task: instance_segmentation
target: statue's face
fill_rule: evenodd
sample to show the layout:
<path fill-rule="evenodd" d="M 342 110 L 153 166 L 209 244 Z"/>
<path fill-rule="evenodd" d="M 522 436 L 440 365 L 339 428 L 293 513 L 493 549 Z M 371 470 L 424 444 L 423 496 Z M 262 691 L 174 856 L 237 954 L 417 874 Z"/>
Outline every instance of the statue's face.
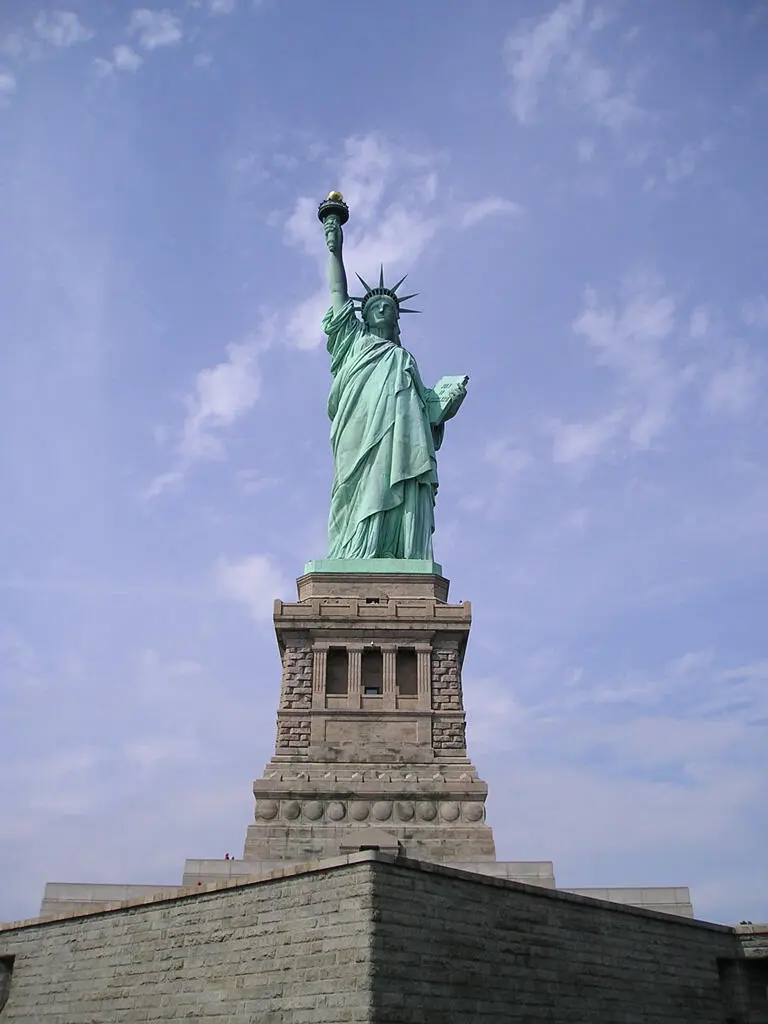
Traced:
<path fill-rule="evenodd" d="M 369 327 L 386 328 L 388 338 L 394 335 L 394 328 L 398 318 L 397 308 L 394 301 L 387 296 L 376 296 L 367 303 L 365 310 L 365 320 Z"/>

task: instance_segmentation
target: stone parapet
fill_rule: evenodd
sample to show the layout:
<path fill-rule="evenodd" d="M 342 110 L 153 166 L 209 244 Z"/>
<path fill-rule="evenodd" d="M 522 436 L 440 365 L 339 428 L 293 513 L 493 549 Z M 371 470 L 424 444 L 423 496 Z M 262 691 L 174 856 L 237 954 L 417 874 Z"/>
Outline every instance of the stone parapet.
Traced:
<path fill-rule="evenodd" d="M 558 1024 L 579 1020 L 605 1024 L 634 1020 L 673 1024 L 721 1024 L 726 1020 L 756 1023 L 765 1019 L 765 988 L 761 962 L 744 958 L 740 934 L 734 929 L 373 851 L 366 851 L 331 860 L 286 867 L 251 880 L 231 876 L 204 883 L 200 871 L 193 886 L 51 920 L 0 926 L 0 962 L 5 969 L 3 1021 L 13 1024 L 74 1021 L 225 1021 L 231 1024 L 269 1021 L 273 1024 L 397 1024 L 409 1020 L 522 1024 L 545 1020 Z"/>
<path fill-rule="evenodd" d="M 292 632 L 349 630 L 354 634 L 381 630 L 390 634 L 400 632 L 405 640 L 415 632 L 433 633 L 438 630 L 454 634 L 465 642 L 471 623 L 471 606 L 469 602 L 458 605 L 443 604 L 433 597 L 414 597 L 406 599 L 393 596 L 377 599 L 357 597 L 327 597 L 312 597 L 303 602 L 288 603 L 279 600 L 275 602 L 273 617 L 279 640 L 287 633 Z"/>
<path fill-rule="evenodd" d="M 753 960 L 763 960 L 768 962 L 768 923 L 750 924 L 737 925 L 734 930 L 739 937 L 746 958 Z M 768 987 L 766 992 L 768 996 Z"/>
<path fill-rule="evenodd" d="M 307 572 L 297 580 L 299 602 L 318 597 L 358 597 L 364 600 L 387 599 L 399 596 L 411 598 L 432 598 L 444 603 L 448 600 L 449 581 L 438 573 L 402 573 L 380 572 L 352 573 L 346 572 Z"/>
<path fill-rule="evenodd" d="M 630 906 L 662 912 L 693 919 L 694 914 L 689 887 L 593 887 L 561 890 L 561 891 Z"/>

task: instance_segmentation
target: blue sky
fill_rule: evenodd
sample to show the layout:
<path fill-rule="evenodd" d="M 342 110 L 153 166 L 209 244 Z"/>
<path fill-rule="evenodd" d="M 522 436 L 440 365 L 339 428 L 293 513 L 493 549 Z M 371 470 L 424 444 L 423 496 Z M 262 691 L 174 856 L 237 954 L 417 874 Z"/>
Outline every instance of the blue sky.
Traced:
<path fill-rule="evenodd" d="M 409 277 L 424 315 L 403 320 L 403 337 L 430 383 L 444 374 L 469 373 L 469 395 L 442 448 L 435 548 L 457 599 L 473 601 L 474 627 L 464 671 L 471 755 L 490 786 L 489 813 L 500 859 L 553 859 L 559 885 L 690 885 L 698 916 L 725 922 L 768 919 L 766 733 L 768 723 L 766 361 L 768 322 L 766 175 L 768 3 L 704 0 L 407 2 L 196 0 L 164 7 L 68 0 L 61 10 L 7 0 L 0 7 L 0 482 L 0 920 L 35 914 L 45 880 L 178 882 L 185 857 L 239 855 L 252 808 L 250 785 L 271 755 L 280 668 L 270 622 L 273 598 L 291 599 L 305 560 L 323 556 L 331 469 L 325 404 L 330 374 L 318 324 L 325 304 L 323 242 L 314 209 L 330 188 L 342 188 L 352 208 L 345 246 L 349 270 Z"/>

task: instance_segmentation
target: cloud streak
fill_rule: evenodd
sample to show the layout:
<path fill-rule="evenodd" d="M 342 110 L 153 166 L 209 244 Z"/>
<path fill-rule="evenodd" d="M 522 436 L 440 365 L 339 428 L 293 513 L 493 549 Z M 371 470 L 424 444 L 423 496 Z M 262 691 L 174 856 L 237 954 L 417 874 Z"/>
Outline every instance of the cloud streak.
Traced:
<path fill-rule="evenodd" d="M 553 437 L 553 461 L 564 464 L 585 465 L 598 459 L 650 449 L 671 425 L 677 400 L 692 377 L 693 366 L 674 358 L 671 342 L 677 329 L 678 311 L 676 299 L 655 277 L 627 277 L 622 286 L 622 297 L 619 305 L 602 305 L 596 292 L 589 288 L 585 290 L 583 307 L 572 323 L 573 332 L 585 340 L 598 367 L 604 368 L 612 374 L 615 382 L 612 408 L 589 420 L 565 422 L 552 420 L 547 428 Z"/>
<path fill-rule="evenodd" d="M 597 124 L 615 132 L 642 115 L 633 89 L 627 80 L 617 81 L 617 74 L 594 56 L 595 41 L 610 24 L 610 20 L 589 16 L 586 0 L 564 0 L 548 14 L 538 19 L 528 19 L 511 32 L 505 40 L 503 51 L 505 69 L 511 81 L 510 104 L 516 119 L 522 124 L 532 124 L 541 116 L 542 108 L 555 105 L 575 110 Z"/>
<path fill-rule="evenodd" d="M 34 30 L 39 38 L 55 47 L 66 48 L 89 40 L 94 37 L 94 32 L 87 28 L 80 20 L 76 13 L 63 10 L 55 10 L 51 12 L 41 11 L 36 17 L 33 24 Z"/>
<path fill-rule="evenodd" d="M 268 622 L 271 617 L 273 601 L 276 595 L 289 593 L 289 584 L 268 555 L 259 554 L 232 561 L 222 557 L 216 563 L 214 577 L 217 590 L 223 597 L 245 605 L 254 619 L 259 622 Z"/>
<path fill-rule="evenodd" d="M 0 69 L 0 107 L 7 105 L 11 97 L 15 94 L 17 87 L 17 82 L 15 74 L 12 71 Z"/>
<path fill-rule="evenodd" d="M 95 62 L 98 73 L 102 76 L 106 76 L 116 72 L 134 72 L 143 64 L 143 58 L 130 47 L 121 43 L 113 48 L 111 59 L 95 58 Z"/>
<path fill-rule="evenodd" d="M 137 36 L 139 44 L 145 49 L 151 50 L 180 42 L 184 38 L 180 20 L 167 9 L 157 10 L 152 10 L 145 8 L 134 9 L 131 15 L 128 26 L 128 32 Z"/>
<path fill-rule="evenodd" d="M 250 411 L 259 399 L 262 385 L 261 356 L 274 342 L 274 321 L 265 320 L 260 330 L 244 341 L 230 343 L 226 349 L 226 359 L 212 367 L 201 369 L 196 376 L 194 387 L 184 398 L 186 413 L 176 447 L 176 466 L 155 477 L 144 491 L 144 498 L 155 498 L 168 488 L 179 484 L 190 467 L 200 460 L 221 459 L 226 456 L 226 431 L 232 424 Z"/>
<path fill-rule="evenodd" d="M 284 227 L 286 243 L 312 258 L 317 268 L 318 286 L 291 306 L 272 310 L 252 339 L 227 346 L 227 359 L 198 373 L 193 390 L 185 396 L 186 414 L 177 448 L 177 465 L 155 477 L 143 493 L 149 499 L 181 483 L 190 467 L 202 459 L 222 459 L 226 454 L 226 430 L 250 412 L 259 398 L 261 387 L 260 356 L 280 337 L 296 349 L 313 350 L 322 341 L 321 320 L 328 305 L 327 286 L 324 281 L 326 252 L 317 220 L 317 199 L 302 194 L 296 198 Z M 433 154 L 406 150 L 377 133 L 345 139 L 340 159 L 331 163 L 328 173 L 339 185 L 355 215 L 345 239 L 345 262 L 349 272 L 359 267 L 363 275 L 382 262 L 385 266 L 412 265 L 451 221 L 442 204 L 437 172 L 440 159 Z M 521 213 L 521 207 L 510 200 L 493 196 L 466 207 L 460 225 L 467 229 L 488 218 L 497 219 Z"/>

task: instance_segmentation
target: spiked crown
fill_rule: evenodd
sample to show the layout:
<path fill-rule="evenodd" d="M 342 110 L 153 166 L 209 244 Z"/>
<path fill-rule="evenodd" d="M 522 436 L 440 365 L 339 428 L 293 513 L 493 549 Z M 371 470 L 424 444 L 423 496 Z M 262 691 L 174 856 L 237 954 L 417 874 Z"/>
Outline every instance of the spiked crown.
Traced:
<path fill-rule="evenodd" d="M 361 297 L 352 297 L 352 301 L 356 304 L 362 316 L 369 301 L 378 295 L 385 295 L 394 300 L 398 314 L 403 313 L 417 313 L 421 311 L 403 307 L 401 303 L 414 297 L 419 293 L 413 293 L 403 296 L 397 296 L 397 290 L 406 278 L 406 274 L 391 288 L 384 286 L 383 264 L 381 265 L 379 283 L 377 287 L 371 287 L 358 273 L 356 275 L 365 289 L 365 294 Z"/>

